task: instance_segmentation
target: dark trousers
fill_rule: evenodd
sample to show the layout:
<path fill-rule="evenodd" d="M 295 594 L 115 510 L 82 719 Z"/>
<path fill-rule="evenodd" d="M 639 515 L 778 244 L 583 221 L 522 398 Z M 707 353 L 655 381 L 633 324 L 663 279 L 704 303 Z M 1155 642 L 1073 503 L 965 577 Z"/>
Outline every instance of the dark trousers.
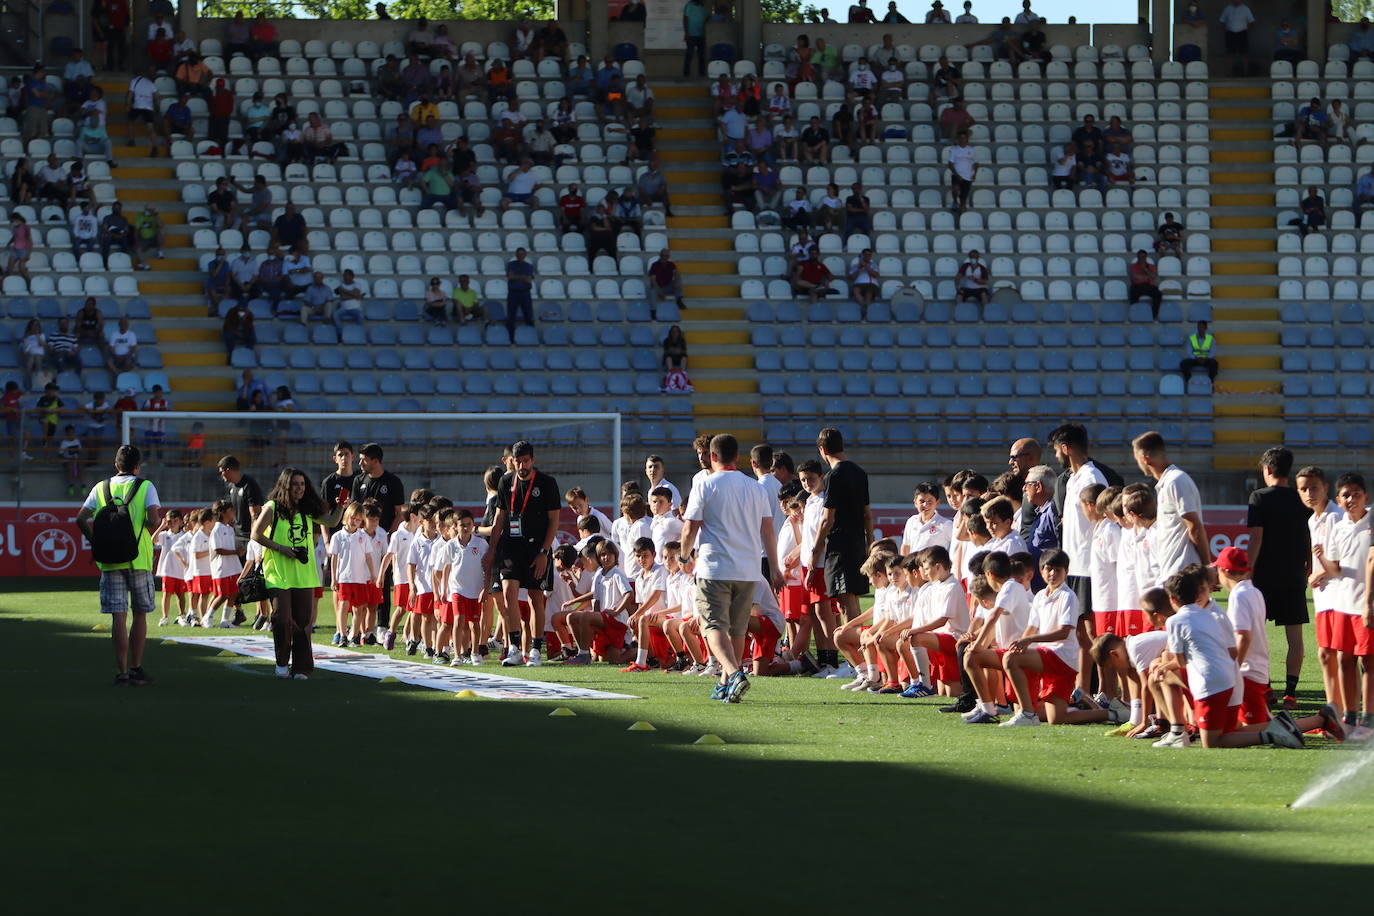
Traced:
<path fill-rule="evenodd" d="M 515 328 L 517 321 L 517 314 L 523 317 L 524 324 L 533 327 L 532 301 L 530 292 L 508 291 L 506 324 L 511 341 L 513 344 Z"/>
<path fill-rule="evenodd" d="M 1128 299 L 1129 303 L 1133 304 L 1143 298 L 1150 298 L 1153 317 L 1157 318 L 1162 301 L 1162 294 L 1157 286 L 1147 283 L 1134 283 L 1129 286 Z"/>
<path fill-rule="evenodd" d="M 1219 369 L 1217 360 L 1213 358 L 1191 358 L 1180 361 L 1180 373 L 1185 381 L 1191 377 L 1192 370 L 1197 367 L 1205 368 L 1211 380 L 1215 381 Z"/>
<path fill-rule="evenodd" d="M 313 671 L 313 658 L 311 634 L 311 615 L 314 598 L 313 588 L 280 589 L 272 599 L 273 609 L 271 624 L 274 643 L 276 666 L 290 667 L 292 675 L 299 673 L 308 674 Z"/>
<path fill-rule="evenodd" d="M 705 35 L 698 37 L 686 36 L 683 63 L 683 76 L 690 76 L 690 66 L 694 48 L 695 50 L 699 76 L 706 76 Z"/>

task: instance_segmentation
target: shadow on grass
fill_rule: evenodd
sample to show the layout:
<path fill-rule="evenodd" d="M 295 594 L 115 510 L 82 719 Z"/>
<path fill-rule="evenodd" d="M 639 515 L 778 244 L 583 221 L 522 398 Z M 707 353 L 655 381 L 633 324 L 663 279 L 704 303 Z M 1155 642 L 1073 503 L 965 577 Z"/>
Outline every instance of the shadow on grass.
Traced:
<path fill-rule="evenodd" d="M 146 666 L 159 682 L 148 689 L 109 688 L 109 639 L 48 621 L 24 623 L 0 617 L 0 682 L 8 699 L 4 785 L 10 789 L 0 850 L 12 876 L 7 892 L 10 912 L 212 912 L 363 911 L 446 904 L 522 912 L 759 909 L 834 910 L 856 895 L 878 910 L 974 894 L 981 904 L 1062 912 L 1071 893 L 1088 902 L 1124 875 L 1164 876 L 1198 905 L 1293 907 L 1357 892 L 1367 868 L 1304 865 L 1296 876 L 1280 860 L 1245 855 L 1239 829 L 1215 820 L 958 776 L 913 762 L 901 764 L 750 759 L 750 747 L 691 747 L 701 730 L 660 725 L 654 733 L 626 733 L 627 724 L 642 716 L 630 702 L 539 703 L 456 700 L 450 695 L 323 673 L 307 683 L 244 676 L 208 649 L 152 643 Z M 1125 882 L 1112 910 L 1156 909 L 1152 891 Z M 92 674 L 42 678 L 14 673 L 36 657 Z M 1219 834 L 1210 846 L 1179 842 L 1184 834 Z M 554 705 L 576 706 L 577 718 L 548 718 Z"/>

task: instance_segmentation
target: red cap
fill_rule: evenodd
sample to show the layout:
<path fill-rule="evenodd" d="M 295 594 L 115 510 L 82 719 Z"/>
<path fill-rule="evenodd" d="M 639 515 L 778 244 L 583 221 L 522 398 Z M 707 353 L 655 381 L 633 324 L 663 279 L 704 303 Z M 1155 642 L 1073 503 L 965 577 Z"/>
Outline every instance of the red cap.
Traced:
<path fill-rule="evenodd" d="M 1238 573 L 1250 571 L 1247 552 L 1235 547 L 1226 547 L 1219 552 L 1215 561 L 1212 565 L 1219 570 Z"/>

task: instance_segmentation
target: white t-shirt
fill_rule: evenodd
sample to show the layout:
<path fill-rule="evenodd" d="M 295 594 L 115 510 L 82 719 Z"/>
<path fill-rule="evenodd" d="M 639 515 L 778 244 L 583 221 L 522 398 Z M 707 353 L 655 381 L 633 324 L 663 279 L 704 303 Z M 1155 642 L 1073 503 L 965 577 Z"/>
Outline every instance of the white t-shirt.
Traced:
<path fill-rule="evenodd" d="M 533 169 L 526 171 L 516 170 L 510 177 L 508 183 L 508 193 L 517 194 L 531 194 L 538 182 L 538 175 Z"/>
<path fill-rule="evenodd" d="M 900 589 L 893 587 L 892 596 L 889 602 L 886 619 L 897 622 L 909 622 L 914 618 L 917 592 L 909 587 Z"/>
<path fill-rule="evenodd" d="M 1162 586 L 1165 577 L 1160 572 L 1154 531 L 1157 525 L 1152 525 L 1147 528 L 1138 528 L 1135 537 L 1135 579 L 1140 593 L 1154 587 Z"/>
<path fill-rule="evenodd" d="M 448 588 L 450 596 L 454 594 L 470 599 L 481 599 L 485 577 L 482 565 L 483 559 L 488 551 L 488 541 L 474 535 L 465 546 L 456 536 L 448 542 L 448 559 L 449 569 Z"/>
<path fill-rule="evenodd" d="M 979 549 L 980 552 L 1001 552 L 1010 556 L 1014 554 L 1028 552 L 1026 545 L 1017 532 L 1013 530 L 1004 537 L 1000 538 L 992 538 Z"/>
<path fill-rule="evenodd" d="M 624 517 L 617 520 L 613 528 L 617 533 L 615 541 L 620 551 L 620 567 L 627 577 L 633 575 L 635 560 L 633 550 L 635 542 L 641 538 L 648 538 L 652 540 L 652 520 L 648 515 L 632 522 Z"/>
<path fill-rule="evenodd" d="M 1120 609 L 1117 568 L 1122 528 L 1110 519 L 1102 519 L 1096 525 L 1093 532 L 1089 569 L 1091 580 L 1092 612 L 1113 612 Z"/>
<path fill-rule="evenodd" d="M 889 585 L 874 590 L 870 622 L 875 626 L 887 619 L 890 604 L 895 590 Z"/>
<path fill-rule="evenodd" d="M 429 555 L 433 547 L 434 541 L 427 537 L 421 532 L 417 532 L 411 542 L 406 560 L 408 566 L 414 566 L 413 576 L 408 569 L 407 576 L 411 583 L 414 593 L 418 595 L 433 594 L 432 580 L 425 575 Z"/>
<path fill-rule="evenodd" d="M 374 570 L 380 570 L 382 561 L 389 548 L 390 534 L 379 525 L 369 536 L 369 551 L 372 557 Z"/>
<path fill-rule="evenodd" d="M 1108 170 L 1110 175 L 1118 177 L 1126 177 L 1131 163 L 1131 158 L 1129 154 L 1123 151 L 1119 153 L 1115 152 L 1108 153 L 1105 158 L 1108 166 Z"/>
<path fill-rule="evenodd" d="M 665 478 L 656 483 L 651 483 L 645 491 L 646 497 L 654 488 L 661 487 L 668 489 L 671 493 L 671 507 L 678 508 L 681 503 L 681 497 L 679 489 Z"/>
<path fill-rule="evenodd" d="M 171 551 L 180 564 L 181 572 L 180 578 L 188 581 L 193 577 L 192 560 L 190 553 L 190 545 L 193 533 L 188 526 L 176 537 L 171 546 Z"/>
<path fill-rule="evenodd" d="M 1062 547 L 1070 559 L 1069 576 L 1090 576 L 1093 525 L 1084 512 L 1079 498 L 1084 489 L 1095 484 L 1107 486 L 1106 478 L 1093 462 L 1087 461 L 1069 477 L 1066 485 L 1062 523 Z"/>
<path fill-rule="evenodd" d="M 132 109 L 152 111 L 154 105 L 154 98 L 156 91 L 156 87 L 153 81 L 142 75 L 135 75 L 129 83 L 129 90 L 133 98 Z"/>
<path fill-rule="evenodd" d="M 155 569 L 156 575 L 166 578 L 177 579 L 184 578 L 186 568 L 184 558 L 173 548 L 183 534 L 164 531 L 158 536 L 155 546 L 160 552 Z"/>
<path fill-rule="evenodd" d="M 1077 598 L 1073 591 L 1064 584 L 1052 592 L 1047 587 L 1034 596 L 1031 606 L 1037 631 L 1042 634 L 1059 630 L 1066 626 L 1071 627 L 1068 635 L 1062 640 L 1034 644 L 1036 648 L 1050 649 L 1063 662 L 1072 669 L 1078 670 L 1079 647 L 1075 630 L 1079 614 Z"/>
<path fill-rule="evenodd" d="M 1139 673 L 1144 674 L 1152 663 L 1162 654 L 1166 647 L 1168 640 L 1167 630 L 1158 630 L 1127 637 L 1125 641 L 1127 656 L 1133 668 Z"/>
<path fill-rule="evenodd" d="M 665 608 L 671 610 L 676 609 L 675 617 L 686 618 L 695 615 L 695 585 L 692 577 L 679 568 L 678 572 L 667 575 L 664 604 Z"/>
<path fill-rule="evenodd" d="M 110 352 L 116 356 L 125 356 L 138 344 L 136 333 L 131 329 L 123 332 L 117 331 L 109 335 L 108 342 Z"/>
<path fill-rule="evenodd" d="M 877 267 L 871 261 L 865 266 L 861 256 L 852 260 L 849 267 L 849 273 L 853 274 L 853 284 L 863 284 L 876 285 L 877 281 L 876 273 Z"/>
<path fill-rule="evenodd" d="M 1269 650 L 1266 628 L 1266 606 L 1263 596 L 1248 578 L 1238 584 L 1230 593 L 1227 600 L 1227 615 L 1237 636 L 1243 631 L 1249 631 L 1251 641 L 1245 659 L 1241 662 L 1240 669 L 1242 676 L 1259 683 L 1268 684 L 1270 667 Z"/>
<path fill-rule="evenodd" d="M 1243 3 L 1238 6 L 1229 3 L 1223 7 L 1218 19 L 1228 32 L 1243 32 L 1255 21 L 1255 17 L 1247 5 Z"/>
<path fill-rule="evenodd" d="M 610 537 L 613 527 L 613 522 L 607 515 L 594 507 L 589 505 L 587 514 L 597 519 L 601 527 L 599 534 L 604 537 Z"/>
<path fill-rule="evenodd" d="M 871 90 L 876 84 L 876 76 L 870 68 L 859 69 L 856 65 L 856 67 L 850 76 L 850 83 L 853 88 L 857 90 Z"/>
<path fill-rule="evenodd" d="M 595 598 L 597 609 L 610 615 L 631 590 L 631 584 L 623 572 L 619 567 L 614 567 L 609 571 L 599 568 L 593 578 L 591 590 Z M 624 610 L 614 614 L 616 620 L 622 623 L 628 622 L 628 614 Z"/>
<path fill-rule="evenodd" d="M 803 584 L 800 571 L 801 567 L 800 563 L 788 570 L 785 565 L 786 558 L 791 552 L 799 547 L 800 525 L 795 527 L 785 520 L 777 538 L 777 555 L 779 564 L 783 565 L 785 586 L 799 586 Z"/>
<path fill-rule="evenodd" d="M 823 520 L 824 508 L 824 494 L 815 494 L 808 497 L 804 506 L 802 528 L 800 542 L 800 555 L 804 567 L 813 553 L 816 535 Z"/>
<path fill-rule="evenodd" d="M 1344 518 L 1344 513 L 1335 503 L 1329 501 L 1326 510 L 1319 516 L 1315 514 L 1309 516 L 1307 523 L 1313 548 L 1322 545 L 1328 551 L 1332 548 L 1335 525 Z M 1316 612 L 1335 610 L 1339 590 L 1335 582 L 1328 578 L 1322 586 L 1313 590 L 1313 605 Z M 1314 555 L 1313 569 L 1320 568 Z"/>
<path fill-rule="evenodd" d="M 192 534 L 188 550 L 190 557 L 190 576 L 211 576 L 210 557 L 211 541 L 209 536 L 202 528 L 197 527 L 196 531 Z"/>
<path fill-rule="evenodd" d="M 1365 600 L 1365 564 L 1371 545 L 1370 512 L 1366 511 L 1364 515 L 1357 523 L 1347 515 L 1334 525 L 1332 541 L 1327 548 L 1327 559 L 1340 564 L 1341 572 L 1336 587 L 1334 611 L 1355 616 L 1363 615 Z"/>
<path fill-rule="evenodd" d="M 1116 610 L 1139 610 L 1140 596 L 1144 589 L 1139 578 L 1137 563 L 1137 533 L 1135 528 L 1120 527 L 1118 531 L 1115 570 L 1117 596 L 1114 606 Z M 1096 593 L 1094 593 L 1094 604 L 1096 604 Z"/>
<path fill-rule="evenodd" d="M 393 582 L 397 585 L 409 585 L 408 552 L 415 535 L 407 529 L 405 525 L 401 525 L 396 531 L 391 534 L 387 551 L 393 558 Z"/>
<path fill-rule="evenodd" d="M 964 593 L 964 588 L 952 574 L 942 582 L 927 582 L 916 595 L 916 626 L 924 626 L 933 623 L 943 617 L 947 619 L 944 625 L 933 632 L 958 636 L 968 629 L 968 598 Z"/>
<path fill-rule="evenodd" d="M 994 607 L 1003 611 L 996 621 L 995 639 L 997 647 L 1006 648 L 1026 631 L 1031 617 L 1030 593 L 1016 580 L 1006 580 L 999 590 Z"/>
<path fill-rule="evenodd" d="M 216 551 L 223 549 L 236 550 L 235 532 L 232 526 L 218 521 L 212 530 L 211 539 L 211 574 L 213 578 L 237 577 L 243 570 L 242 562 L 237 554 L 221 554 Z"/>
<path fill-rule="evenodd" d="M 665 544 L 671 541 L 680 541 L 684 523 L 680 518 L 670 512 L 662 516 L 655 516 L 650 519 L 651 537 L 654 542 L 656 553 L 660 558 Z"/>
<path fill-rule="evenodd" d="M 636 604 L 641 607 L 655 591 L 662 593 L 656 605 L 657 610 L 662 610 L 666 605 L 667 573 L 662 564 L 656 563 L 647 571 L 637 565 L 633 579 Z"/>
<path fill-rule="evenodd" d="M 369 555 L 368 536 L 361 528 L 351 533 L 342 528 L 332 536 L 328 548 L 329 555 L 338 559 L 336 584 L 362 584 L 370 582 L 367 560 Z"/>
<path fill-rule="evenodd" d="M 767 503 L 770 507 L 774 524 L 774 533 L 780 532 L 785 523 L 786 516 L 778 496 L 783 484 L 772 473 L 766 473 L 756 478 L 756 482 L 765 492 Z"/>
<path fill-rule="evenodd" d="M 1189 539 L 1183 516 L 1188 513 L 1201 513 L 1202 506 L 1198 489 L 1190 477 L 1174 465 L 1170 465 L 1156 483 L 1157 520 L 1152 529 L 1159 578 L 1165 579 L 1189 565 L 1200 561 L 1197 551 Z"/>
<path fill-rule="evenodd" d="M 1235 646 L 1233 634 L 1220 617 L 1194 604 L 1189 604 L 1179 609 L 1166 623 L 1167 643 L 1168 650 L 1185 659 L 1191 693 L 1199 700 L 1224 692 L 1230 693 L 1236 685 L 1237 668 L 1229 650 Z"/>
<path fill-rule="evenodd" d="M 908 553 L 914 553 L 931 546 L 942 546 L 948 550 L 951 544 L 953 529 L 953 520 L 945 517 L 937 511 L 929 522 L 922 521 L 919 513 L 913 514 L 904 525 L 901 547 Z"/>
<path fill-rule="evenodd" d="M 955 145 L 948 148 L 946 156 L 946 161 L 960 178 L 969 181 L 973 180 L 976 163 L 976 150 L 972 145 L 966 146 Z"/>
<path fill-rule="evenodd" d="M 764 581 L 760 580 L 756 583 L 753 604 L 753 616 L 769 620 L 779 634 L 784 634 L 786 630 L 786 624 L 781 612 L 776 595 Z"/>
<path fill-rule="evenodd" d="M 760 578 L 759 558 L 763 550 L 760 527 L 761 520 L 773 518 L 764 489 L 753 479 L 737 471 L 721 470 L 713 473 L 698 485 L 686 515 L 687 520 L 701 522 L 697 545 L 696 575 L 701 579 L 753 582 Z"/>

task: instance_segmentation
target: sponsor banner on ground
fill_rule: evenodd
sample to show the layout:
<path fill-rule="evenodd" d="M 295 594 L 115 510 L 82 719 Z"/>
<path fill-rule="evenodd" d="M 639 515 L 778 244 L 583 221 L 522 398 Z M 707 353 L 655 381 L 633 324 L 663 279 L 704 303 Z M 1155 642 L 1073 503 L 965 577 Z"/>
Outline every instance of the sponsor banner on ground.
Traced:
<path fill-rule="evenodd" d="M 480 696 L 495 699 L 603 700 L 636 699 L 640 697 L 476 671 L 466 668 L 453 668 L 398 659 L 383 655 L 355 652 L 317 643 L 313 648 L 315 667 L 322 670 L 377 679 L 391 677 L 403 683 L 454 693 L 468 689 Z M 256 658 L 275 659 L 272 638 L 261 636 L 189 636 L 169 635 L 164 638 L 180 643 L 220 649 Z"/>

